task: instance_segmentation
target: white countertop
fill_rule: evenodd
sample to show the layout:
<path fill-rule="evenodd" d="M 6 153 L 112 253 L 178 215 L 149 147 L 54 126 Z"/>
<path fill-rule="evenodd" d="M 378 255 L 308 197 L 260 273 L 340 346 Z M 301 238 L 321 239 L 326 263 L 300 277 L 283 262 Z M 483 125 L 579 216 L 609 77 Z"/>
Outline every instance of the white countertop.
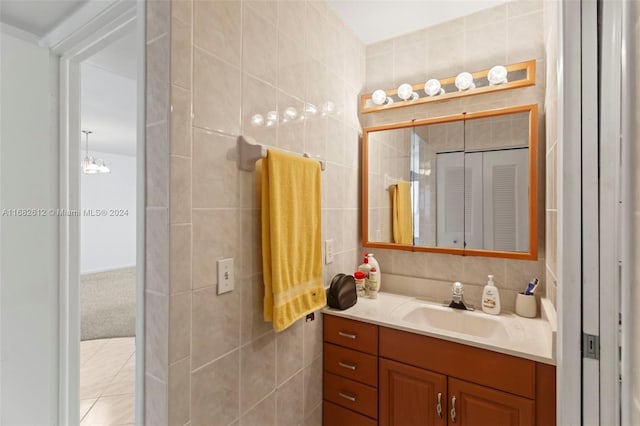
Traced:
<path fill-rule="evenodd" d="M 323 313 L 361 321 L 387 327 L 437 338 L 532 360 L 547 364 L 555 365 L 552 327 L 546 319 L 538 318 L 524 318 L 511 313 L 502 313 L 496 316 L 477 311 L 470 312 L 446 308 L 439 304 L 408 296 L 380 292 L 377 299 L 361 297 L 353 307 L 342 311 L 327 307 L 323 309 Z M 451 310 L 455 322 L 477 325 L 482 322 L 497 326 L 499 333 L 488 333 L 485 337 L 447 330 L 415 321 L 403 319 L 412 309 L 424 307 L 436 313 L 441 312 L 446 316 Z"/>

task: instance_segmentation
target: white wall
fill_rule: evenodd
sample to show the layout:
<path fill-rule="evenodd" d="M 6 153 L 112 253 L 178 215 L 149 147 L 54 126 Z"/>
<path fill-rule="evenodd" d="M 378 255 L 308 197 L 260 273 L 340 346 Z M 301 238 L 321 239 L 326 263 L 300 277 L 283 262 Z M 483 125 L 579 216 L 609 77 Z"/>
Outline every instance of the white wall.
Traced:
<path fill-rule="evenodd" d="M 0 74 L 1 108 L 0 123 L 0 209 L 42 209 L 43 216 L 23 217 L 0 215 L 1 238 L 0 249 L 0 286 L 1 292 L 0 305 L 0 376 L 2 392 L 0 402 L 0 425 L 50 425 L 56 423 L 57 413 L 58 249 L 57 219 L 47 211 L 58 206 L 58 140 L 49 135 L 58 134 L 54 117 L 57 101 L 57 61 L 50 57 L 49 51 L 1 33 L 0 42 L 1 67 Z"/>
<path fill-rule="evenodd" d="M 88 210 L 94 213 L 101 210 L 106 210 L 108 216 L 98 216 L 82 215 L 81 222 L 81 273 L 89 273 L 134 266 L 136 262 L 136 157 L 90 151 L 90 155 L 103 159 L 111 170 L 111 174 L 81 175 L 81 209 L 83 213 Z M 116 211 L 126 211 L 125 216 L 111 215 Z"/>

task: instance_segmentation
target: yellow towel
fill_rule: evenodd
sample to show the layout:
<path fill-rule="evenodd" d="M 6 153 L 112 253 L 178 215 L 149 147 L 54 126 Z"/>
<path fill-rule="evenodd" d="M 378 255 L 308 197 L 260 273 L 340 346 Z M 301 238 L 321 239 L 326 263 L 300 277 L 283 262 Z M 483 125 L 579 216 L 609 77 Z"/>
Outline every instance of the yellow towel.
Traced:
<path fill-rule="evenodd" d="M 413 234 L 412 219 L 411 200 L 410 183 L 406 181 L 399 181 L 398 184 L 391 187 L 393 226 L 393 235 L 395 243 L 404 244 L 413 244 Z"/>
<path fill-rule="evenodd" d="M 321 232 L 321 173 L 320 162 L 269 149 L 267 158 L 262 160 L 261 192 L 262 208 L 262 238 L 263 278 L 265 286 L 264 305 L 264 320 L 273 322 L 273 326 L 276 331 L 282 331 L 298 319 L 326 305 L 326 299 L 322 275 Z"/>

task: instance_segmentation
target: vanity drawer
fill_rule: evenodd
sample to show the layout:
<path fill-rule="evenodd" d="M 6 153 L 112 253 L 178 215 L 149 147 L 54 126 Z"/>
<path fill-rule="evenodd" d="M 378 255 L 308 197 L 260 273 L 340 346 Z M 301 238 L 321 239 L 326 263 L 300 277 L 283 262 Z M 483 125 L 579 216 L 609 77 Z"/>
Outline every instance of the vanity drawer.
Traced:
<path fill-rule="evenodd" d="M 363 414 L 372 418 L 377 418 L 378 411 L 377 402 L 378 395 L 377 389 L 327 372 L 324 372 L 324 398 L 338 405 Z"/>
<path fill-rule="evenodd" d="M 324 367 L 326 371 L 372 386 L 377 387 L 378 383 L 378 361 L 376 356 L 356 351 L 328 343 L 324 343 Z"/>
<path fill-rule="evenodd" d="M 377 422 L 370 418 L 347 409 L 327 401 L 323 401 L 323 425 L 328 426 L 348 425 L 349 426 L 377 426 Z"/>
<path fill-rule="evenodd" d="M 323 315 L 324 321 L 323 334 L 324 332 L 324 340 L 338 345 L 375 355 L 378 353 L 378 326 L 371 324 L 325 314 Z"/>

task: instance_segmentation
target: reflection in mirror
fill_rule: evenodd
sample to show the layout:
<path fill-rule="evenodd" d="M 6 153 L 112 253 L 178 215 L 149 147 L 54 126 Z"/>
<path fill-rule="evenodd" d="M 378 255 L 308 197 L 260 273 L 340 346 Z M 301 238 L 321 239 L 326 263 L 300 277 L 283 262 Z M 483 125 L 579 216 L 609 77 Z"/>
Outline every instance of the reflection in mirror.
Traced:
<path fill-rule="evenodd" d="M 363 246 L 528 259 L 537 257 L 537 186 L 537 104 L 517 107 L 407 122 L 364 129 L 363 183 L 365 196 L 363 208 Z"/>
<path fill-rule="evenodd" d="M 465 120 L 465 152 L 464 156 L 465 170 L 465 238 L 466 248 L 475 249 L 527 252 L 529 247 L 529 112 Z"/>
<path fill-rule="evenodd" d="M 453 122 L 425 125 L 414 127 L 414 143 L 412 171 L 414 190 L 414 195 L 417 205 L 414 221 L 415 246 L 434 246 L 463 248 L 464 222 L 462 214 L 464 210 L 464 158 L 462 154 L 464 147 L 464 121 Z M 448 157 L 446 161 L 439 160 L 443 155 Z"/>
<path fill-rule="evenodd" d="M 369 133 L 368 154 L 368 185 L 369 241 L 392 243 L 413 244 L 411 216 L 412 207 L 410 195 L 408 190 L 410 178 L 411 162 L 411 128 L 399 128 Z M 394 199 L 396 200 L 394 217 Z"/>

